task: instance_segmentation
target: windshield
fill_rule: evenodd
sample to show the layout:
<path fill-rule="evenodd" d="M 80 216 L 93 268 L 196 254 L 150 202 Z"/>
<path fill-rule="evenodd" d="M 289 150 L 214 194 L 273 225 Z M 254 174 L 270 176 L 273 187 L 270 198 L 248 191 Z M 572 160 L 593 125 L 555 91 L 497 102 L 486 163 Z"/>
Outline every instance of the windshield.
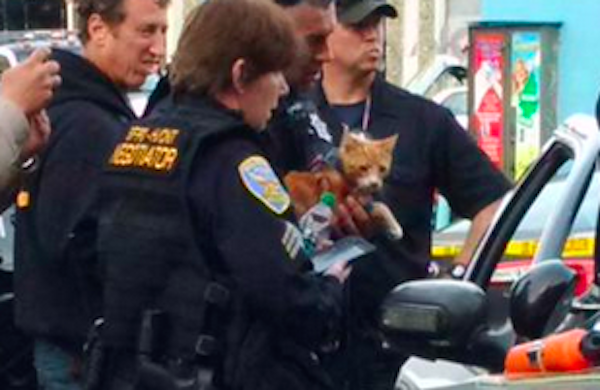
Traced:
<path fill-rule="evenodd" d="M 438 56 L 433 61 L 431 65 L 415 75 L 405 86 L 405 89 L 415 94 L 426 96 L 430 98 L 438 92 L 447 88 L 463 85 L 466 77 L 466 72 L 465 68 L 461 66 L 459 60 L 455 58 L 447 56 Z"/>
<path fill-rule="evenodd" d="M 538 198 L 528 211 L 516 230 L 514 238 L 518 239 L 530 233 L 540 233 L 546 222 L 557 196 L 561 193 L 563 187 L 565 182 L 565 173 L 568 169 L 570 164 L 565 164 L 557 173 L 553 181 L 544 187 Z M 572 234 L 593 231 L 595 228 L 599 210 L 599 205 L 598 198 L 600 195 L 600 172 L 596 171 L 593 176 L 587 193 L 588 195 L 584 198 L 575 218 L 571 232 Z M 462 233 L 465 237 L 471 225 L 470 220 L 461 220 L 440 231 L 443 234 L 450 233 L 457 234 Z"/>

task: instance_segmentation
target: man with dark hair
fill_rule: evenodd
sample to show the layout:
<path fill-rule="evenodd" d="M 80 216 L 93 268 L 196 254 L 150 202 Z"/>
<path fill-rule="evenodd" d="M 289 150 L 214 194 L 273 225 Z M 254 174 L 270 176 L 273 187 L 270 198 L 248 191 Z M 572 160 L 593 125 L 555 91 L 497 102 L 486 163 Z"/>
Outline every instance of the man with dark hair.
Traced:
<path fill-rule="evenodd" d="M 387 293 L 400 282 L 426 277 L 430 254 L 432 201 L 436 189 L 448 199 L 453 211 L 474 222 L 460 262 L 467 263 L 472 250 L 487 227 L 503 194 L 510 188 L 510 183 L 493 165 L 456 121 L 449 111 L 421 97 L 415 96 L 388 83 L 378 72 L 384 49 L 383 21 L 385 17 L 396 17 L 396 10 L 384 0 L 343 0 L 338 3 L 339 23 L 328 40 L 333 59 L 324 65 L 323 79 L 315 97 L 319 113 L 331 130 L 334 144 L 338 144 L 344 128 L 357 129 L 376 139 L 398 134 L 391 171 L 383 190 L 382 197 L 403 227 L 404 233 L 402 240 L 393 242 L 380 235 L 369 236 L 379 249 L 373 255 L 354 263 L 349 285 L 350 317 L 350 340 L 343 352 L 343 359 L 337 360 L 339 379 L 357 390 L 392 390 L 398 370 L 405 358 L 386 349 L 377 330 L 380 303 Z M 360 204 L 349 198 L 344 206 L 353 223 L 364 232 L 368 230 L 369 218 Z"/>
<path fill-rule="evenodd" d="M 101 284 L 97 274 L 95 247 L 98 202 L 97 191 L 99 177 L 109 152 L 128 122 L 135 117 L 124 92 L 142 85 L 148 75 L 157 71 L 165 55 L 166 11 L 168 0 L 82 0 L 77 3 L 81 27 L 81 34 L 84 44 L 82 56 L 56 49 L 53 58 L 61 65 L 63 82 L 48 110 L 53 130 L 48 147 L 42 156 L 37 172 L 31 176 L 18 197 L 15 264 L 16 322 L 22 329 L 35 338 L 35 364 L 43 389 L 80 389 L 80 363 L 83 344 L 92 321 L 101 311 Z"/>
<path fill-rule="evenodd" d="M 294 22 L 296 36 L 301 44 L 297 61 L 285 75 L 290 87 L 290 93 L 279 106 L 264 136 L 264 141 L 272 162 L 276 169 L 283 173 L 296 169 L 301 170 L 321 160 L 332 148 L 330 135 L 325 124 L 319 117 L 315 106 L 307 94 L 320 78 L 323 65 L 332 59 L 326 41 L 336 25 L 335 0 L 274 0 L 283 7 Z"/>

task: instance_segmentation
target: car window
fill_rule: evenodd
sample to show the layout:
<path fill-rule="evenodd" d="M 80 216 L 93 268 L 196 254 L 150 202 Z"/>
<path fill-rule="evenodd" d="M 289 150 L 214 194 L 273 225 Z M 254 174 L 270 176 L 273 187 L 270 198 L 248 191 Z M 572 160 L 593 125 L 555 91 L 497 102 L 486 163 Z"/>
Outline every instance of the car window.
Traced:
<path fill-rule="evenodd" d="M 563 258 L 594 259 L 595 236 L 596 228 L 600 211 L 600 171 L 595 171 L 592 177 L 588 188 L 586 191 L 580 207 L 576 214 L 574 222 L 569 233 L 569 238 L 565 244 L 563 250 Z"/>
<path fill-rule="evenodd" d="M 505 258 L 531 258 L 534 254 L 537 242 L 541 236 L 542 230 L 546 223 L 549 215 L 549 211 L 556 199 L 564 190 L 566 176 L 572 166 L 572 160 L 567 160 L 562 165 L 553 175 L 552 179 L 547 182 L 529 208 L 515 230 L 506 248 Z M 588 192 L 589 196 L 585 198 L 573 224 L 572 233 L 593 231 L 596 223 L 595 219 L 598 214 L 598 204 L 597 199 L 600 195 L 600 175 L 597 171 L 594 176 Z M 439 232 L 445 235 L 460 236 L 466 236 L 472 223 L 468 220 L 461 220 Z"/>
<path fill-rule="evenodd" d="M 440 92 L 447 89 L 459 87 L 464 85 L 464 79 L 459 79 L 454 72 L 449 70 L 453 68 L 447 68 L 444 72 L 439 75 L 437 79 L 433 82 L 425 92 L 424 96 L 430 99 Z"/>
<path fill-rule="evenodd" d="M 520 222 L 507 245 L 504 255 L 505 259 L 515 258 L 519 259 L 532 258 L 535 254 L 538 242 L 542 235 L 543 229 L 546 224 L 551 213 L 549 212 L 558 198 L 561 197 L 565 189 L 566 178 L 572 167 L 573 161 L 569 159 L 563 162 L 561 166 L 555 171 L 551 178 L 541 189 L 538 195 L 531 204 L 525 215 Z M 580 225 L 582 225 L 586 218 L 582 218 Z"/>
<path fill-rule="evenodd" d="M 555 176 L 543 189 L 517 228 L 505 252 L 506 258 L 530 258 L 534 256 L 543 228 L 548 220 L 549 213 L 557 199 L 563 193 L 565 185 L 565 178 L 560 176 L 565 175 L 565 168 L 570 169 L 572 161 L 568 160 Z M 592 241 L 596 227 L 600 204 L 600 173 L 595 171 L 572 223 L 563 253 L 563 257 L 593 257 L 593 245 Z"/>
<path fill-rule="evenodd" d="M 456 116 L 461 115 L 467 115 L 467 91 L 459 91 L 451 94 L 441 103 L 446 107 Z"/>
<path fill-rule="evenodd" d="M 548 218 L 548 210 L 552 208 L 552 204 L 563 190 L 566 178 L 572 166 L 572 160 L 567 160 L 557 171 L 542 190 L 521 221 L 513 235 L 513 239 L 529 239 L 534 238 L 539 235 Z M 573 224 L 572 233 L 595 230 L 596 221 L 595 219 L 598 214 L 598 198 L 600 198 L 600 172 L 596 171 L 593 176 L 590 186 Z M 469 220 L 460 220 L 439 232 L 457 234 L 464 233 L 466 236 L 471 224 Z"/>
<path fill-rule="evenodd" d="M 570 218 L 568 213 L 559 215 L 555 212 L 561 203 L 574 215 L 575 205 L 574 198 L 565 198 L 560 195 L 568 193 L 568 189 L 578 184 L 580 175 L 569 174 L 569 179 L 573 176 L 574 180 L 566 180 L 564 187 L 560 187 L 557 191 L 552 189 L 552 184 L 561 178 L 566 169 L 569 173 L 574 170 L 575 164 L 570 168 L 570 162 L 574 157 L 573 149 L 568 145 L 560 143 L 553 143 L 511 195 L 501 215 L 490 228 L 485 240 L 481 244 L 471 262 L 467 276 L 477 284 L 484 287 L 488 285 L 497 264 L 508 257 L 517 258 L 530 254 L 535 254 L 538 249 L 533 243 L 537 243 L 542 234 L 551 234 L 555 237 L 554 246 L 559 245 L 567 233 L 565 226 L 557 226 L 557 230 L 550 230 L 547 222 L 542 231 L 529 233 L 527 240 L 523 240 L 524 219 L 526 214 L 533 208 L 531 213 L 535 215 L 539 203 L 548 195 L 542 196 L 543 193 L 556 193 L 550 208 L 546 208 L 545 218 L 551 218 L 559 219 Z M 577 171 L 581 172 L 583 165 L 579 163 Z M 553 252 L 552 256 L 556 257 L 561 255 Z"/>
<path fill-rule="evenodd" d="M 593 176 L 589 187 L 582 202 L 582 204 L 576 215 L 574 223 L 572 227 L 571 234 L 595 231 L 600 207 L 600 174 L 597 170 Z"/>

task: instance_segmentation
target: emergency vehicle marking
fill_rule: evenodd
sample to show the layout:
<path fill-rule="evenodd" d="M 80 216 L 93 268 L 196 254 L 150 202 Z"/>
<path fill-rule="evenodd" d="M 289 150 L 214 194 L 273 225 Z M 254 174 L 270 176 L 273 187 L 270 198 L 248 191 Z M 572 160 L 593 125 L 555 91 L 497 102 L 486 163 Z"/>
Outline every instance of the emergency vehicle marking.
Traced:
<path fill-rule="evenodd" d="M 272 211 L 279 215 L 284 213 L 290 207 L 291 201 L 289 196 L 267 160 L 261 156 L 254 155 L 247 158 L 237 167 L 242 181 L 251 194 L 259 200 Z"/>
<path fill-rule="evenodd" d="M 129 130 L 124 142 L 117 145 L 110 159 L 110 164 L 115 167 L 124 168 L 138 168 L 161 172 L 169 172 L 173 169 L 178 158 L 179 152 L 175 144 L 179 135 L 180 131 L 176 129 L 166 128 L 150 128 L 139 126 L 132 126 Z"/>
<path fill-rule="evenodd" d="M 595 249 L 595 242 L 593 238 L 586 237 L 582 238 L 577 237 L 573 237 L 566 240 L 561 257 L 568 258 L 588 258 L 593 257 Z M 517 241 L 510 241 L 507 245 L 504 254 L 509 260 L 517 259 L 530 258 L 534 256 L 539 246 L 539 242 L 535 240 L 519 240 Z M 454 257 L 459 254 L 462 249 L 462 245 L 439 245 L 431 247 L 431 252 L 433 258 L 443 258 Z"/>

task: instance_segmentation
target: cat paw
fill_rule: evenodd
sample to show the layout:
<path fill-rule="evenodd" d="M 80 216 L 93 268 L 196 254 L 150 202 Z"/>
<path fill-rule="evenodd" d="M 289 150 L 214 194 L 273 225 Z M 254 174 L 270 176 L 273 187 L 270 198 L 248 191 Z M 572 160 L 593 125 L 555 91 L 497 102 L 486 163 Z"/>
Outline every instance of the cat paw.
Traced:
<path fill-rule="evenodd" d="M 403 230 L 402 228 L 399 224 L 395 226 L 391 226 L 387 231 L 387 236 L 392 240 L 398 240 L 402 239 L 403 235 Z"/>

